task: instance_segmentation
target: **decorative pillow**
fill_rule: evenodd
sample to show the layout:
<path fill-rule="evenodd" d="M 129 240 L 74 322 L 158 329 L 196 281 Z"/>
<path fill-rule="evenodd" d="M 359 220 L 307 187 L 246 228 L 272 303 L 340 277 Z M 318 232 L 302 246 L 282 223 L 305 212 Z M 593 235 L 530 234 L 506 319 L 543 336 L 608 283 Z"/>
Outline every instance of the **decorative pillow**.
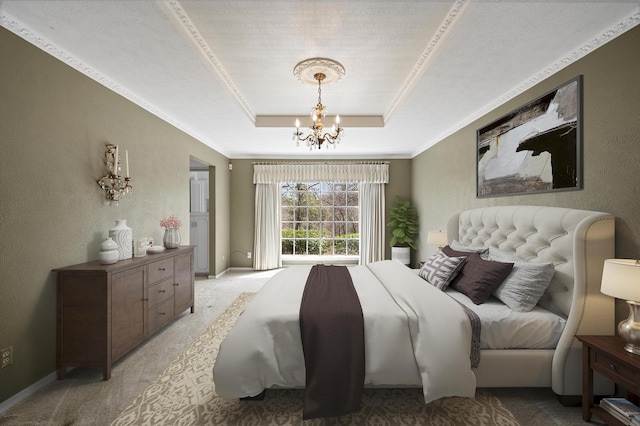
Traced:
<path fill-rule="evenodd" d="M 513 269 L 503 282 L 492 294 L 516 312 L 529 312 L 534 308 L 548 287 L 555 274 L 555 268 L 553 263 L 538 263 L 528 262 L 518 258 L 517 256 L 492 248 L 489 253 L 490 259 L 502 262 L 514 262 Z"/>
<path fill-rule="evenodd" d="M 419 272 L 419 275 L 440 290 L 445 290 L 449 284 L 456 276 L 464 264 L 466 257 L 449 257 L 440 251 L 430 256 L 430 258 L 424 263 Z"/>
<path fill-rule="evenodd" d="M 501 284 L 511 271 L 513 267 L 513 263 L 496 262 L 482 259 L 479 253 L 466 253 L 453 250 L 447 245 L 442 251 L 447 255 L 451 257 L 467 255 L 467 259 L 459 273 L 455 279 L 449 284 L 452 288 L 466 295 L 476 304 L 483 304 Z"/>
<path fill-rule="evenodd" d="M 490 249 L 486 247 L 480 247 L 466 246 L 454 239 L 449 246 L 452 250 L 463 252 L 472 252 L 479 253 L 483 259 L 488 259 L 488 254 Z"/>

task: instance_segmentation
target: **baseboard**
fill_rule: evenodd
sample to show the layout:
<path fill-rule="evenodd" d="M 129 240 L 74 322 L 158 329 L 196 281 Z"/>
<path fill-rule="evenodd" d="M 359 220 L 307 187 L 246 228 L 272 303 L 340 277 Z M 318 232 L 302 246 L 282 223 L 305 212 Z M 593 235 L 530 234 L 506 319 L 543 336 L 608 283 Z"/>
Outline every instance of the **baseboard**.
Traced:
<path fill-rule="evenodd" d="M 56 380 L 57 376 L 57 372 L 53 372 L 42 379 L 19 392 L 1 403 L 0 404 L 0 415 L 15 405 L 21 402 L 38 391 Z"/>

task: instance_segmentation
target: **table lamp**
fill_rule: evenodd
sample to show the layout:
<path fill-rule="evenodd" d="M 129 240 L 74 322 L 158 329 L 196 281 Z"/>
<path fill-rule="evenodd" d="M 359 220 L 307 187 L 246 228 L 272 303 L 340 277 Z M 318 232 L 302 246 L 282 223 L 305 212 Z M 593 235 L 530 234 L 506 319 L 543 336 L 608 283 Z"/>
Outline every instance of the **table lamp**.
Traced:
<path fill-rule="evenodd" d="M 618 326 L 618 334 L 626 343 L 625 350 L 634 354 L 640 355 L 640 316 L 640 269 L 640 261 L 627 259 L 605 259 L 601 287 L 601 292 L 607 295 L 626 300 L 630 310 L 629 317 L 625 320 L 620 322 Z"/>
<path fill-rule="evenodd" d="M 440 250 L 448 244 L 447 235 L 446 231 L 436 230 L 438 231 L 432 230 L 434 231 L 428 231 L 427 238 L 427 244 L 432 245 L 436 245 L 438 248 Z"/>

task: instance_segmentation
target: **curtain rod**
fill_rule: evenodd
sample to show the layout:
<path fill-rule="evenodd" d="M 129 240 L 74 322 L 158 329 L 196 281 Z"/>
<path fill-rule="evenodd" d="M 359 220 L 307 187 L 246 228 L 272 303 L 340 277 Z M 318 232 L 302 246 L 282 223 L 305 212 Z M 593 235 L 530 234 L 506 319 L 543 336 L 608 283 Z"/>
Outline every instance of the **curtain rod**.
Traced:
<path fill-rule="evenodd" d="M 321 160 L 317 161 L 307 160 L 302 161 L 262 161 L 252 162 L 253 165 L 312 165 L 316 164 L 339 165 L 350 165 L 348 164 L 358 165 L 362 164 L 367 165 L 375 165 L 390 164 L 390 161 L 350 161 L 346 160 L 342 161 L 338 160 L 332 161 L 325 161 Z"/>

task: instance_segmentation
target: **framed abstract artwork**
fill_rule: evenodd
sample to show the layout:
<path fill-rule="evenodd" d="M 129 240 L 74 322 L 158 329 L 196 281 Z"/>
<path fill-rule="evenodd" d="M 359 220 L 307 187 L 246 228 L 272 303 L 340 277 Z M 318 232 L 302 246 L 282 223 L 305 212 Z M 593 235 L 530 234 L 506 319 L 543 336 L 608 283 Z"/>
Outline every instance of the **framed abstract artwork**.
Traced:
<path fill-rule="evenodd" d="M 578 76 L 477 131 L 477 198 L 582 189 L 582 76 Z"/>

